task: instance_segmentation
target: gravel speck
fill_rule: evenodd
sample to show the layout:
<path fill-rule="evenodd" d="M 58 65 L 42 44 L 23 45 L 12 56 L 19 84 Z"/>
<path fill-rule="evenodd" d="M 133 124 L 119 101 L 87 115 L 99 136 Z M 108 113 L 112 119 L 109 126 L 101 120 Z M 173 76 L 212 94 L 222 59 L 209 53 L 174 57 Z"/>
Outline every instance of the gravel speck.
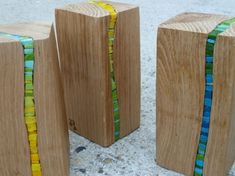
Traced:
<path fill-rule="evenodd" d="M 86 150 L 86 147 L 81 146 L 75 149 L 76 154 L 77 153 L 82 152 L 80 151 Z"/>
<path fill-rule="evenodd" d="M 86 173 L 86 169 L 80 169 L 78 170 L 82 173 Z"/>
<path fill-rule="evenodd" d="M 98 174 L 99 173 L 101 174 L 104 173 L 103 168 L 99 168 Z"/>

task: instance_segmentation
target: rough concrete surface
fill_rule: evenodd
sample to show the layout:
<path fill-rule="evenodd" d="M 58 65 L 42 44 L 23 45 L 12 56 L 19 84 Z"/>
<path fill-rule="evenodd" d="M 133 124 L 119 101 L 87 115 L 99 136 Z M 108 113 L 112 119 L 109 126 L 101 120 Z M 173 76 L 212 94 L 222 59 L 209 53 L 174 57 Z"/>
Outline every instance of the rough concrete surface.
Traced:
<path fill-rule="evenodd" d="M 155 122 L 155 85 L 156 63 L 156 37 L 157 27 L 160 23 L 177 14 L 183 12 L 202 12 L 215 13 L 235 16 L 235 0 L 189 0 L 185 1 L 179 0 L 118 0 L 123 2 L 136 4 L 140 6 L 141 18 L 141 45 L 142 97 L 141 127 L 135 132 L 119 141 L 109 148 L 103 148 L 71 132 L 70 134 L 71 152 L 71 176 L 100 176 L 104 175 L 113 176 L 117 176 L 121 175 L 126 176 L 176 176 L 181 175 L 162 168 L 156 165 L 155 160 L 155 143 L 156 137 L 155 133 L 156 129 Z M 54 20 L 54 8 L 69 3 L 80 2 L 80 0 L 0 0 L 0 23 L 8 23 L 40 20 L 47 21 Z M 235 176 L 235 164 L 229 175 Z"/>

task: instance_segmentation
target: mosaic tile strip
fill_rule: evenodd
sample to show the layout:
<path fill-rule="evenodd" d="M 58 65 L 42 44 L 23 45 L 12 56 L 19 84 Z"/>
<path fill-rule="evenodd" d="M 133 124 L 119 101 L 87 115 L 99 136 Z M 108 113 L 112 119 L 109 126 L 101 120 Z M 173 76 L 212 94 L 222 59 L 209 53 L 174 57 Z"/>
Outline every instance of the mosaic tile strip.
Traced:
<path fill-rule="evenodd" d="M 36 115 L 35 105 L 34 94 L 34 64 L 35 60 L 34 49 L 33 43 L 34 43 L 33 39 L 30 37 L 21 36 L 10 34 L 0 32 L 0 37 L 2 37 L 12 39 L 20 42 L 22 45 L 24 56 L 24 118 L 27 130 L 29 144 L 30 152 L 30 156 L 31 166 L 32 176 L 42 176 L 42 171 L 39 157 L 38 148 L 38 143 Z"/>
<path fill-rule="evenodd" d="M 198 147 L 197 152 L 194 171 L 194 176 L 203 176 L 204 163 L 207 145 L 208 141 L 210 124 L 213 93 L 213 70 L 214 52 L 217 36 L 221 33 L 225 31 L 234 23 L 235 23 L 235 18 L 231 18 L 233 19 L 226 20 L 217 25 L 213 31 L 209 33 L 207 40 L 206 47 L 205 69 L 205 88 L 204 101 L 203 114 L 201 127 L 199 143 Z"/>
<path fill-rule="evenodd" d="M 115 137 L 115 141 L 118 141 L 116 140 L 120 139 L 120 116 L 118 99 L 117 86 L 114 70 L 113 56 L 113 52 L 115 37 L 115 31 L 117 18 L 117 14 L 118 14 L 113 6 L 109 4 L 105 3 L 101 1 L 90 1 L 90 3 L 93 3 L 102 8 L 108 12 L 109 12 L 110 18 L 108 32 L 108 36 L 109 40 L 108 44 L 109 50 L 109 58 L 110 70 L 112 89 L 112 95 L 113 105 L 114 123 L 114 129 L 115 129 L 114 133 Z"/>

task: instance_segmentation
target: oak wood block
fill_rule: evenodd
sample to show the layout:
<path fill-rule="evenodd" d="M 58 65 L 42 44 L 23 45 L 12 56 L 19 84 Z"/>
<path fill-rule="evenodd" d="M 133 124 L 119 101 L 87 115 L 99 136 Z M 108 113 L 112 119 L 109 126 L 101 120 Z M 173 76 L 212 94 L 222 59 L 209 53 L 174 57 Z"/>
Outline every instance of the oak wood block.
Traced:
<path fill-rule="evenodd" d="M 56 24 L 60 57 L 61 71 L 63 82 L 65 98 L 67 116 L 69 120 L 70 129 L 94 142 L 103 146 L 108 146 L 114 143 L 114 124 L 113 109 L 111 93 L 111 82 L 109 66 L 108 49 L 108 28 L 110 17 L 108 12 L 95 4 L 85 3 L 67 5 L 67 6 L 56 9 Z M 140 121 L 140 37 L 139 14 L 139 8 L 133 5 L 112 2 L 108 1 L 115 8 L 118 13 L 117 21 L 115 30 L 114 53 L 113 59 L 114 61 L 114 71 L 116 79 L 120 113 L 120 137 L 124 137 L 139 127 Z"/>
<path fill-rule="evenodd" d="M 202 120 L 205 82 L 205 65 L 206 43 L 208 34 L 221 22 L 232 17 L 208 14 L 190 13 L 183 13 L 161 24 L 158 29 L 157 50 L 157 161 L 159 165 L 187 175 L 193 175 Z M 235 114 L 234 110 L 235 100 L 235 89 L 234 85 L 235 77 L 235 24 L 217 37 L 214 53 L 213 76 L 214 74 L 214 86 L 209 137 L 205 157 L 204 175 L 209 176 L 219 176 L 226 175 L 234 162 L 235 156 Z"/>
<path fill-rule="evenodd" d="M 69 175 L 69 151 L 68 130 L 62 88 L 62 84 L 60 79 L 59 68 L 55 36 L 53 26 L 47 23 L 36 22 L 34 23 L 26 23 L 7 25 L 0 25 L 0 32 L 32 37 L 34 40 L 35 58 L 34 85 L 36 112 L 39 155 L 43 176 L 52 176 L 50 175 L 64 176 Z M 29 144 L 26 126 L 24 118 L 24 57 L 22 44 L 18 41 L 0 37 L 0 85 L 1 89 L 0 94 L 0 156 L 0 175 L 9 176 L 31 176 L 31 170 Z"/>

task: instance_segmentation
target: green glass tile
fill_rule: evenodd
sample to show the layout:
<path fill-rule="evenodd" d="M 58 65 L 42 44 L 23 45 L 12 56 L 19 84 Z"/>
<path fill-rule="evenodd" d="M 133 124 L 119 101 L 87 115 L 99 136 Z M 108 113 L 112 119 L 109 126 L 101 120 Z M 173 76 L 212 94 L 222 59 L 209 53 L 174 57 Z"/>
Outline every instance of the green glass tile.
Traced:
<path fill-rule="evenodd" d="M 206 63 L 206 69 L 211 69 L 212 71 L 213 67 L 213 63 Z"/>
<path fill-rule="evenodd" d="M 208 50 L 210 49 L 206 50 L 206 56 L 208 56 L 212 57 L 213 55 L 213 50 Z"/>
<path fill-rule="evenodd" d="M 113 99 L 117 99 L 117 93 L 116 88 L 114 91 L 113 89 L 112 97 Z"/>
<path fill-rule="evenodd" d="M 114 113 L 114 117 L 118 117 L 119 115 L 119 111 L 115 112 Z"/>
<path fill-rule="evenodd" d="M 204 176 L 201 174 L 199 174 L 195 172 L 194 175 L 195 176 Z"/>
<path fill-rule="evenodd" d="M 26 75 L 24 76 L 25 80 L 33 80 L 33 75 Z"/>
<path fill-rule="evenodd" d="M 119 108 L 118 104 L 114 104 L 113 102 L 113 112 L 119 112 Z"/>
<path fill-rule="evenodd" d="M 206 48 L 206 55 L 209 56 L 213 56 L 214 48 L 214 44 L 212 44 L 208 42 L 207 41 Z"/>
<path fill-rule="evenodd" d="M 211 69 L 206 69 L 206 74 L 213 74 L 213 70 Z"/>
<path fill-rule="evenodd" d="M 112 81 L 112 90 L 116 89 L 116 85 L 114 81 Z"/>
<path fill-rule="evenodd" d="M 225 20 L 227 21 L 222 22 L 222 24 L 230 26 L 231 24 L 235 22 L 235 21 L 234 17 L 233 19 Z"/>
<path fill-rule="evenodd" d="M 214 39 L 215 40 L 217 36 L 220 32 L 218 31 L 214 31 L 216 30 L 212 31 L 213 32 L 209 33 L 208 38 Z"/>
<path fill-rule="evenodd" d="M 199 160 L 204 160 L 204 155 L 197 154 L 196 159 Z"/>
<path fill-rule="evenodd" d="M 28 90 L 33 90 L 33 84 L 25 84 L 25 89 Z"/>
<path fill-rule="evenodd" d="M 24 67 L 25 72 L 33 72 L 33 69 L 28 67 Z"/>
<path fill-rule="evenodd" d="M 219 27 L 224 29 L 224 30 L 228 29 L 230 25 L 229 25 L 222 23 L 219 25 Z"/>
<path fill-rule="evenodd" d="M 227 30 L 229 26 L 225 25 L 221 25 L 217 27 L 216 30 L 222 32 L 226 30 L 226 28 Z"/>
<path fill-rule="evenodd" d="M 121 129 L 120 128 L 120 123 L 115 123 L 115 130 Z"/>
<path fill-rule="evenodd" d="M 33 49 L 33 47 L 34 49 L 33 44 L 26 44 L 28 45 L 23 45 L 25 49 Z"/>
<path fill-rule="evenodd" d="M 33 93 L 28 92 L 28 93 L 23 94 L 26 96 L 33 96 Z"/>
<path fill-rule="evenodd" d="M 26 60 L 34 60 L 34 54 L 27 54 L 29 55 L 25 55 L 24 58 Z"/>
<path fill-rule="evenodd" d="M 119 131 L 115 131 L 119 134 L 117 136 L 115 133 L 115 141 L 117 141 L 121 138 L 118 136 L 120 136 L 119 132 L 120 133 Z"/>

